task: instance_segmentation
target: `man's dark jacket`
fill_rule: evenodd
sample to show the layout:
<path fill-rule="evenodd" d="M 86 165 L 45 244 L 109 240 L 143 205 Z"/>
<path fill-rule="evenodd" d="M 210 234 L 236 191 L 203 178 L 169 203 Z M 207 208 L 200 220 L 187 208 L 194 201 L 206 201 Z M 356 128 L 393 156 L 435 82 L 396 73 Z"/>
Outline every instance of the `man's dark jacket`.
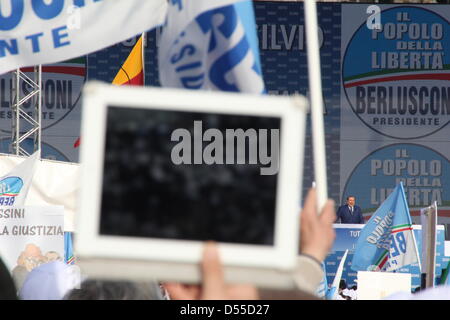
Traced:
<path fill-rule="evenodd" d="M 337 212 L 337 218 L 336 222 L 339 222 L 347 224 L 363 224 L 365 223 L 363 217 L 362 212 L 360 207 L 356 205 L 353 208 L 353 214 L 350 210 L 349 206 L 347 204 L 345 205 L 340 206 Z"/>

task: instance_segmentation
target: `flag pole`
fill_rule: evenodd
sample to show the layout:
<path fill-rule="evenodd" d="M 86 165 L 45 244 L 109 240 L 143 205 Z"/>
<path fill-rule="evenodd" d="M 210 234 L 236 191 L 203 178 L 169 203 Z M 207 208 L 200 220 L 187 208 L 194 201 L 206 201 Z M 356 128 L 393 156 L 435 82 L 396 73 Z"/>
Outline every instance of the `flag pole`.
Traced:
<path fill-rule="evenodd" d="M 421 274 L 422 273 L 421 260 L 418 249 L 417 244 L 414 233 L 414 229 L 412 229 L 411 235 L 412 233 L 413 242 L 415 250 L 418 263 L 419 270 L 419 274 Z M 409 206 L 406 199 L 404 190 L 403 185 L 403 184 L 400 180 L 400 185 L 402 193 L 402 198 L 406 207 L 407 209 L 408 207 L 409 222 L 411 222 L 411 226 L 412 228 L 411 214 L 410 216 Z"/>
<path fill-rule="evenodd" d="M 142 63 L 143 81 L 143 86 L 145 86 L 145 55 L 146 37 L 146 32 L 143 32 L 141 38 L 142 36 L 142 54 L 141 52 L 142 58 Z"/>
<path fill-rule="evenodd" d="M 427 243 L 426 250 L 426 284 L 425 282 L 426 288 L 434 287 L 435 272 L 436 264 L 436 242 L 437 208 L 437 203 L 436 201 L 427 209 L 428 215 L 426 216 L 427 222 L 427 229 L 428 229 L 426 233 L 427 237 L 426 239 Z M 423 234 L 423 227 L 422 229 L 422 236 Z"/>
<path fill-rule="evenodd" d="M 314 173 L 317 191 L 317 199 L 318 213 L 323 207 L 328 197 L 327 190 L 327 176 L 326 157 L 324 127 L 323 112 L 324 108 L 323 104 L 321 78 L 320 57 L 318 33 L 316 0 L 304 0 L 304 10 L 306 30 L 308 65 L 308 70 L 310 94 L 310 105 L 312 124 L 312 133 L 314 168 Z"/>

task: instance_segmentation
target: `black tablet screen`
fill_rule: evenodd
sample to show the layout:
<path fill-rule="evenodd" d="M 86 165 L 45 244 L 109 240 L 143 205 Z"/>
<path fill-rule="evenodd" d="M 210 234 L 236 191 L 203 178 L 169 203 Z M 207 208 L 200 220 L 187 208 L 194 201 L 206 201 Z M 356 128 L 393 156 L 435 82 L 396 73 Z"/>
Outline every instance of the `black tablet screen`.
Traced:
<path fill-rule="evenodd" d="M 101 210 L 100 234 L 107 235 L 190 240 L 213 240 L 221 242 L 266 245 L 273 245 L 274 241 L 276 196 L 278 171 L 278 139 L 281 123 L 280 118 L 274 117 L 203 113 L 131 108 L 109 105 L 107 113 L 105 150 Z"/>

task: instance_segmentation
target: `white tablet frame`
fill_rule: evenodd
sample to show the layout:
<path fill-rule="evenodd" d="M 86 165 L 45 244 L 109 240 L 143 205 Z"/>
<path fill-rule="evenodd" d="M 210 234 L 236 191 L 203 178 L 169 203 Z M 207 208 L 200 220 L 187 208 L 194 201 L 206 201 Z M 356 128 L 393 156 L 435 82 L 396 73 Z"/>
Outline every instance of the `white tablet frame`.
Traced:
<path fill-rule="evenodd" d="M 278 172 L 274 246 L 219 243 L 220 256 L 224 265 L 227 279 L 237 281 L 242 280 L 263 286 L 276 287 L 283 282 L 274 283 L 274 276 L 270 279 L 269 273 L 287 274 L 295 268 L 299 241 L 299 213 L 301 205 L 303 162 L 307 106 L 307 101 L 303 96 L 289 97 L 213 92 L 204 92 L 174 89 L 124 86 L 118 87 L 94 81 L 86 84 L 83 91 L 82 140 L 80 153 L 81 167 L 81 182 L 75 228 L 77 234 L 75 238 L 75 251 L 88 270 L 81 270 L 97 277 L 108 278 L 151 278 L 195 282 L 200 281 L 200 269 L 198 265 L 201 259 L 203 243 L 199 241 L 160 239 L 148 239 L 133 237 L 99 235 L 99 229 L 107 106 L 116 106 L 197 112 L 280 117 L 281 121 L 279 174 Z M 143 263 L 154 268 L 132 268 L 133 260 L 136 266 Z M 115 268 L 111 261 L 122 262 L 121 267 Z M 89 261 L 109 263 L 101 268 L 101 263 L 89 264 Z M 245 271 L 239 277 L 236 270 Z M 153 274 L 149 274 L 144 270 L 152 270 Z"/>

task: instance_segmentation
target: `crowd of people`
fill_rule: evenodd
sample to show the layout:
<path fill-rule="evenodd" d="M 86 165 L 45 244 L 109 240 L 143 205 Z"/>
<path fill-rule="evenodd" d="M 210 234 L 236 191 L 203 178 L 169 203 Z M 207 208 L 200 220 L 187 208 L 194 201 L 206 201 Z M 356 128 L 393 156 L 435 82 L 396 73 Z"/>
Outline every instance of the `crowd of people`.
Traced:
<path fill-rule="evenodd" d="M 205 243 L 202 262 L 200 267 L 202 272 L 202 281 L 200 285 L 187 285 L 176 283 L 138 283 L 126 281 L 106 281 L 94 279 L 82 279 L 81 284 L 74 284 L 74 276 L 68 272 L 70 266 L 65 265 L 63 261 L 55 260 L 35 267 L 26 277 L 20 290 L 17 289 L 13 279 L 6 267 L 2 264 L 2 289 L 1 298 L 6 299 L 68 299 L 72 300 L 87 299 L 150 299 L 154 300 L 165 299 L 258 299 L 318 299 L 314 294 L 316 289 L 323 277 L 322 263 L 332 246 L 335 236 L 333 224 L 336 218 L 334 211 L 334 201 L 329 199 L 319 215 L 317 214 L 316 197 L 316 189 L 311 189 L 308 193 L 301 216 L 301 230 L 300 253 L 294 276 L 297 290 L 259 290 L 255 286 L 247 284 L 237 285 L 229 285 L 225 283 L 219 250 L 214 242 Z"/>
<path fill-rule="evenodd" d="M 316 192 L 314 188 L 308 192 L 300 218 L 300 252 L 296 269 L 293 276 L 296 284 L 296 290 L 275 290 L 259 289 L 249 284 L 227 284 L 224 279 L 224 272 L 217 245 L 213 242 L 205 242 L 201 266 L 202 280 L 199 285 L 188 285 L 177 283 L 160 283 L 156 281 L 141 283 L 129 281 L 108 281 L 96 279 L 79 279 L 78 275 L 70 272 L 71 267 L 58 259 L 37 266 L 29 272 L 20 290 L 18 290 L 13 278 L 4 264 L 0 261 L 0 274 L 1 284 L 0 299 L 66 300 L 163 300 L 167 299 L 176 300 L 211 300 L 298 299 L 318 300 L 315 293 L 323 277 L 322 263 L 332 247 L 335 237 L 333 225 L 336 219 L 333 200 L 328 200 L 319 215 L 316 203 Z M 393 295 L 387 299 L 405 299 L 430 298 L 435 299 L 450 298 L 450 288 L 443 286 L 430 290 L 424 290 L 418 295 L 411 295 L 404 293 Z M 337 300 L 357 300 L 357 286 L 348 287 L 344 280 L 340 282 Z"/>

